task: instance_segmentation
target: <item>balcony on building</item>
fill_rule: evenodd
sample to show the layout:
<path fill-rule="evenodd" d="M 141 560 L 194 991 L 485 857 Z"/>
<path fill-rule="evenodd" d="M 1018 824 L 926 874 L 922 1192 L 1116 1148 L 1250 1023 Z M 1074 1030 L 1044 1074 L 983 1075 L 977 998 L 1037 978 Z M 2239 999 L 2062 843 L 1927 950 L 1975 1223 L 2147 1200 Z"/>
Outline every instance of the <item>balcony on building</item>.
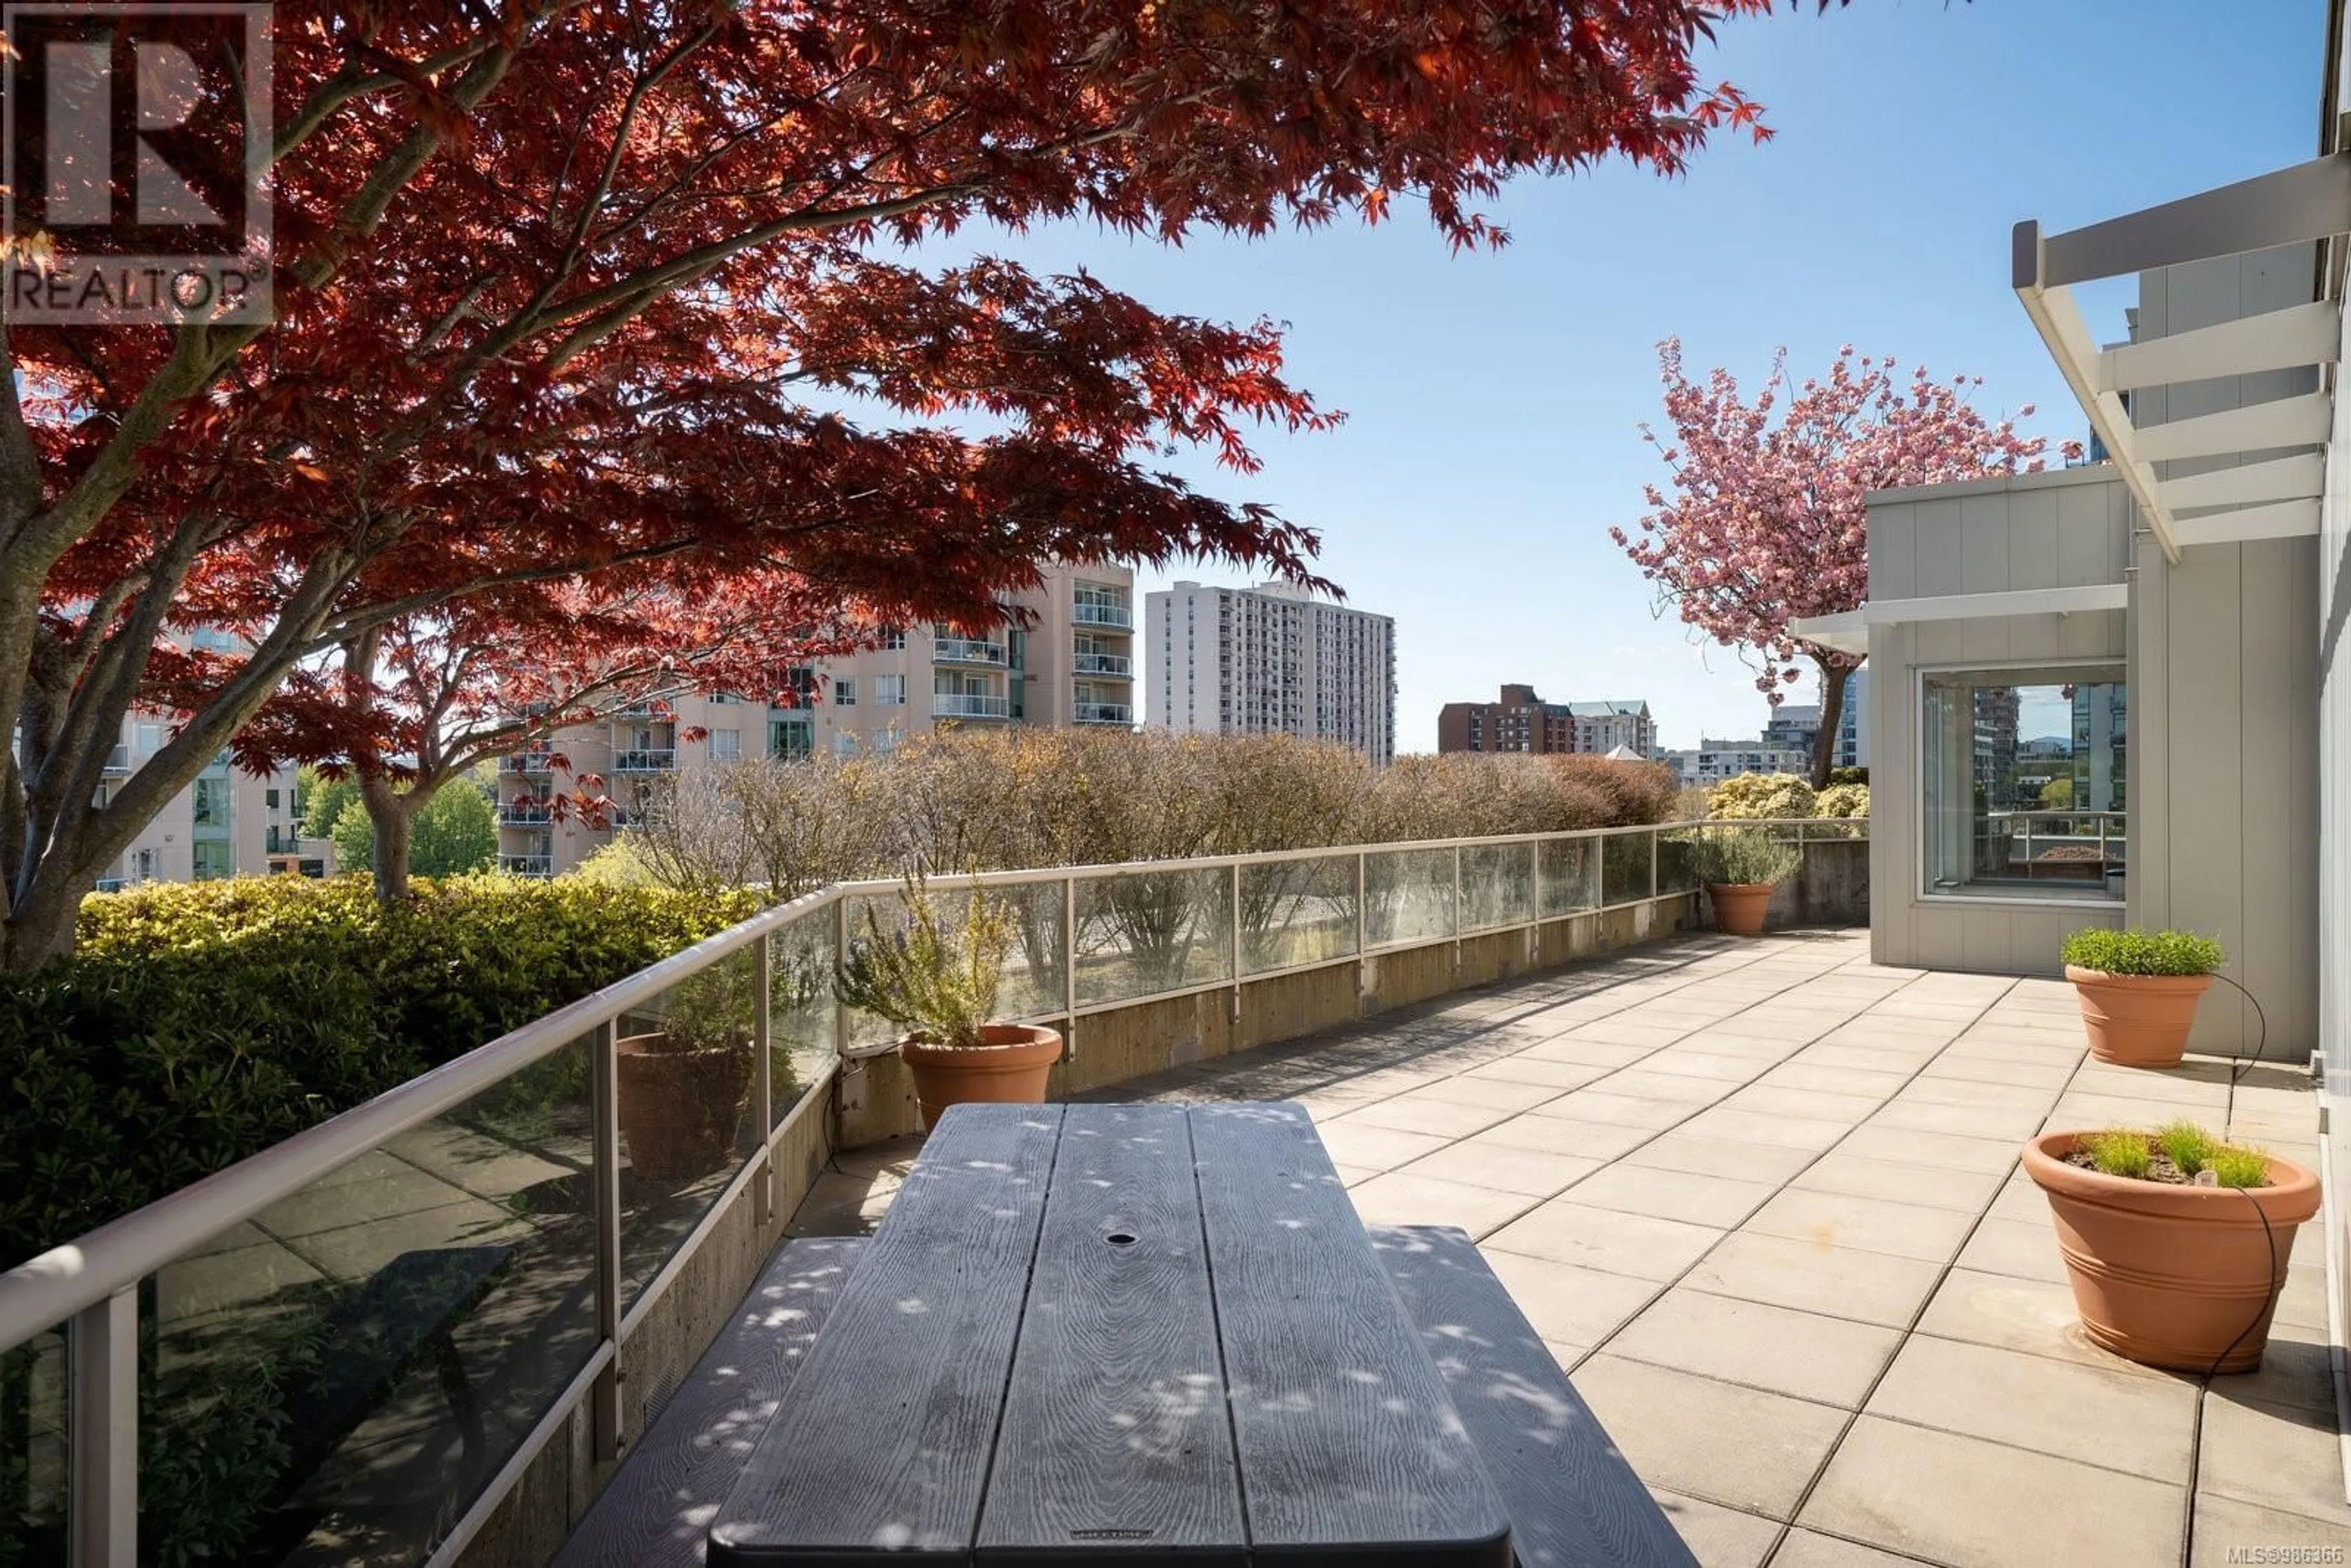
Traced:
<path fill-rule="evenodd" d="M 966 664 L 1001 668 L 1008 664 L 1008 649 L 1005 643 L 948 635 L 940 635 L 934 640 L 933 661 L 938 664 Z"/>
<path fill-rule="evenodd" d="M 1131 704 L 1081 700 L 1072 705 L 1072 718 L 1075 723 L 1084 724 L 1131 727 L 1134 722 L 1134 709 Z"/>
<path fill-rule="evenodd" d="M 553 873 L 553 856 L 549 853 L 528 853 L 524 854 L 501 854 L 498 861 L 500 871 L 510 874 L 530 877 L 550 877 Z"/>
<path fill-rule="evenodd" d="M 552 751 L 546 749 L 521 752 L 501 758 L 500 771 L 519 775 L 545 775 L 552 772 Z"/>
<path fill-rule="evenodd" d="M 1106 628 L 1120 631 L 1131 631 L 1134 623 L 1131 598 L 1127 590 L 1102 585 L 1080 582 L 1073 589 L 1072 621 L 1077 625 Z"/>
<path fill-rule="evenodd" d="M 614 773 L 655 773 L 674 770 L 676 765 L 677 753 L 674 747 L 623 750 L 614 753 L 611 769 Z"/>
<path fill-rule="evenodd" d="M 510 827 L 544 826 L 552 823 L 551 808 L 543 804 L 528 804 L 517 800 L 501 803 L 497 815 L 499 825 Z"/>
<path fill-rule="evenodd" d="M 1112 652 L 1081 640 L 1076 645 L 1072 658 L 1072 670 L 1076 675 L 1127 681 L 1133 680 L 1133 661 L 1128 655 Z"/>
<path fill-rule="evenodd" d="M 932 710 L 934 717 L 946 718 L 1004 719 L 1010 716 L 1010 699 L 1003 695 L 972 692 L 934 691 Z"/>

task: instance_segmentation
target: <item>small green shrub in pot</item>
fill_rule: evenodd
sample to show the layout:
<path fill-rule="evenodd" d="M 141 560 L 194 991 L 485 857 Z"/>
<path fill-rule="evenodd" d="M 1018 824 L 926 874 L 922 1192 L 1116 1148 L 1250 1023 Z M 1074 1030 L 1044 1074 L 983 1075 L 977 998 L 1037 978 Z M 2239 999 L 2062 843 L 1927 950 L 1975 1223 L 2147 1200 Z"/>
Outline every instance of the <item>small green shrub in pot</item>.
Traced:
<path fill-rule="evenodd" d="M 843 1004 L 883 1017 L 904 1031 L 897 1050 L 912 1074 L 925 1122 L 932 1126 L 949 1105 L 971 1102 L 1041 1103 L 1064 1042 L 1056 1030 L 992 1022 L 1003 966 L 1017 938 L 1017 922 L 1009 907 L 973 888 L 958 920 L 943 916 L 919 876 L 906 884 L 904 921 L 888 927 L 869 909 L 865 935 L 844 966 L 838 991 Z"/>
<path fill-rule="evenodd" d="M 2224 966 L 2227 955 L 2219 942 L 2189 932 L 2126 930 L 2094 928 L 2074 932 L 2064 940 L 2062 960 L 2071 967 L 2112 975 L 2186 977 L 2211 975 Z"/>
<path fill-rule="evenodd" d="M 2091 1053 L 2101 1061 L 2126 1066 L 2168 1067 L 2180 1061 L 2200 998 L 2227 957 L 2220 943 L 2190 932 L 2094 929 L 2074 931 L 2061 948 L 2066 977 L 2076 988 Z"/>
<path fill-rule="evenodd" d="M 1794 874 L 1802 861 L 1798 846 L 1780 840 L 1761 830 L 1735 830 L 1710 832 L 1698 841 L 1695 859 L 1701 882 L 1717 885 L 1751 885 L 1778 883 Z"/>
<path fill-rule="evenodd" d="M 1706 885 L 1718 928 L 1728 934 L 1751 936 L 1762 934 L 1772 886 L 1794 874 L 1801 862 L 1802 850 L 1761 829 L 1710 829 L 1696 842 L 1694 860 L 1699 880 Z"/>

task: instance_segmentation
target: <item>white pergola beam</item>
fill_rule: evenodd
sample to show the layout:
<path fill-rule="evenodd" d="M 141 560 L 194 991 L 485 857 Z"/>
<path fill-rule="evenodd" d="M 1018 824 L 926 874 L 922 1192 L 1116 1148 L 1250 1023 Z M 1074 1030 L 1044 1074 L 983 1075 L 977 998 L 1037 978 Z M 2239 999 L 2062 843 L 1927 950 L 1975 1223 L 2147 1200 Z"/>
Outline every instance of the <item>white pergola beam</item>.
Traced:
<path fill-rule="evenodd" d="M 2038 238 L 2039 265 L 2032 277 L 2015 277 L 2018 287 L 2029 281 L 2045 288 L 2325 237 L 2351 229 L 2351 154 L 2330 155 L 2059 235 Z"/>
<path fill-rule="evenodd" d="M 2162 506 L 2152 465 L 2137 453 L 2130 415 L 2115 392 L 2098 385 L 2101 354 L 2067 288 L 2020 282 L 2015 292 L 2115 466 L 2123 476 L 2152 533 L 2168 560 L 2176 565 L 2180 557 L 2168 510 Z M 2017 237 L 2021 248 L 2031 236 L 2037 245 L 2037 225 L 2018 225 Z M 2025 257 L 2019 254 L 2018 274 L 2026 274 Z"/>
<path fill-rule="evenodd" d="M 1860 612 L 1867 625 L 2053 613 L 2064 614 L 2126 609 L 2128 587 L 2120 582 L 1866 602 Z"/>
<path fill-rule="evenodd" d="M 2221 468 L 2158 484 L 2158 496 L 2174 515 L 2176 531 L 2180 522 L 2179 512 L 2200 507 L 2241 507 L 2315 497 L 2324 493 L 2325 460 L 2316 455 L 2299 455 L 2261 463 Z"/>
<path fill-rule="evenodd" d="M 2339 344 L 2341 313 L 2335 301 L 2321 300 L 2106 350 L 2096 360 L 2092 381 L 2096 390 L 2110 392 L 2334 362 Z"/>
<path fill-rule="evenodd" d="M 2204 415 L 2136 428 L 2134 441 L 2139 456 L 2153 463 L 2324 444 L 2331 434 L 2331 398 L 2315 392 L 2268 401 Z"/>
<path fill-rule="evenodd" d="M 1856 611 L 1792 620 L 1790 631 L 1799 639 L 1837 651 L 1865 657 L 1869 653 L 1867 627 L 1863 611 Z"/>
<path fill-rule="evenodd" d="M 2320 503 L 2315 497 L 2279 502 L 2179 520 L 2175 525 L 2180 543 L 2188 547 L 2317 535 L 2320 528 Z"/>

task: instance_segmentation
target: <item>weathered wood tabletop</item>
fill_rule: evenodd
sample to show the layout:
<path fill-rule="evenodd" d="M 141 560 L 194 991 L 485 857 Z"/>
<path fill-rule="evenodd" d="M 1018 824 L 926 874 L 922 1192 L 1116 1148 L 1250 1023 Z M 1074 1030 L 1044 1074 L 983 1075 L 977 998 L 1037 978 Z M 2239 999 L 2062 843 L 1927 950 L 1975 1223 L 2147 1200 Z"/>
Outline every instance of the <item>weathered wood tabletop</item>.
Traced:
<path fill-rule="evenodd" d="M 977 1563 L 1003 1568 L 1151 1557 L 1187 1563 L 1510 1568 L 1508 1513 L 1302 1109 L 1290 1104 L 958 1106 L 942 1118 L 709 1533 L 713 1564 Z"/>

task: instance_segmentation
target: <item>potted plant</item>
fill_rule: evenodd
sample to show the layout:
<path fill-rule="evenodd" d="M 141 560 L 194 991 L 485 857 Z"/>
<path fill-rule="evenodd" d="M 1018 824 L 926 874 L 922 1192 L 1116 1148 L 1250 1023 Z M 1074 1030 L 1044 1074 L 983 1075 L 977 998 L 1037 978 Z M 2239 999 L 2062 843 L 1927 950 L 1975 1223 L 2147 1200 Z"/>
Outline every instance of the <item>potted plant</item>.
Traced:
<path fill-rule="evenodd" d="M 2230 1145 L 2184 1120 L 2157 1131 L 2113 1130 L 2044 1134 L 2025 1145 L 2023 1168 L 2048 1197 L 2079 1314 L 2088 1337 L 2105 1349 L 2146 1364 L 2200 1374 L 2251 1371 L 2260 1364 L 2278 1292 L 2285 1281 L 2296 1228 L 2318 1210 L 2321 1188 L 2313 1172 L 2260 1151 Z"/>
<path fill-rule="evenodd" d="M 882 1017 L 904 1031 L 897 1049 L 913 1077 L 924 1124 L 930 1127 L 948 1106 L 967 1102 L 1042 1103 L 1051 1068 L 1062 1056 L 1063 1036 L 1052 1029 L 992 1022 L 1003 963 L 1016 936 L 1010 910 L 974 888 L 960 921 L 943 920 L 919 877 L 906 886 L 904 922 L 888 930 L 869 908 L 864 936 L 843 967 L 839 994 L 845 1004 Z"/>
<path fill-rule="evenodd" d="M 1759 829 L 1711 830 L 1697 842 L 1696 862 L 1698 876 L 1705 884 L 1714 910 L 1718 928 L 1726 933 L 1746 936 L 1761 935 L 1773 887 L 1794 873 L 1802 861 L 1799 850 Z"/>
<path fill-rule="evenodd" d="M 2061 951 L 2067 978 L 2074 985 L 2092 1054 L 2102 1061 L 2131 1066 L 2168 1067 L 2179 1062 L 2199 1001 L 2226 957 L 2220 943 L 2190 932 L 2093 929 L 2076 931 L 2067 937 Z"/>
<path fill-rule="evenodd" d="M 641 1177 L 660 1181 L 690 1180 L 726 1163 L 749 1097 L 757 980 L 749 964 L 734 957 L 718 961 L 669 988 L 658 1030 L 624 1036 L 616 1041 L 619 1125 L 628 1146 L 631 1169 Z"/>

